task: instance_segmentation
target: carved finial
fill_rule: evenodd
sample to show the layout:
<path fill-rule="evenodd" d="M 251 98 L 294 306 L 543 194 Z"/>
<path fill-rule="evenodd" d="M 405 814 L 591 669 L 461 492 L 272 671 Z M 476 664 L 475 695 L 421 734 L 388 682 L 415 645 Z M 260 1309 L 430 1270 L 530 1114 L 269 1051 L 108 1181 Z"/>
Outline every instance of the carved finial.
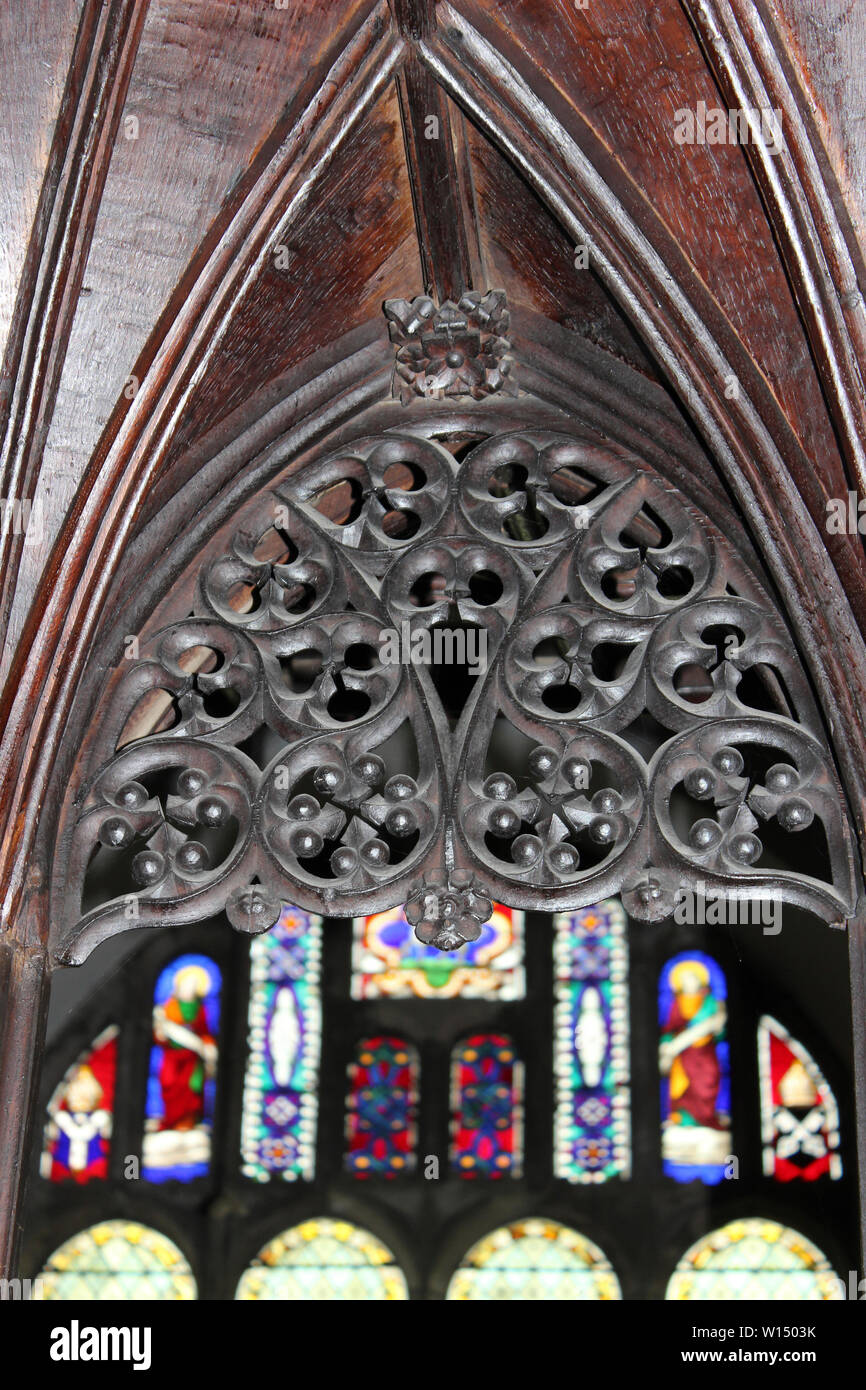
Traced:
<path fill-rule="evenodd" d="M 414 886 L 405 905 L 406 920 L 414 927 L 417 940 L 445 951 L 455 950 L 479 937 L 483 925 L 492 914 L 493 906 L 491 899 L 476 888 L 474 876 L 468 871 L 455 870 L 450 872 L 441 871 L 430 873 Z"/>

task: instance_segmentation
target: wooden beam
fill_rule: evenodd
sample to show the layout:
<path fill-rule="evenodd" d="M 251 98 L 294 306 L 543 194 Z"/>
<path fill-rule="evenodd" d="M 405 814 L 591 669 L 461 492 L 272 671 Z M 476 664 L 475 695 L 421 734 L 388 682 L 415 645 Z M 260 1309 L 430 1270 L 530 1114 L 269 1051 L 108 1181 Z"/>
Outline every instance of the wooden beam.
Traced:
<path fill-rule="evenodd" d="M 473 286 L 469 228 L 474 226 L 474 210 L 466 205 L 458 175 L 447 98 L 432 72 L 410 49 L 398 79 L 405 144 L 425 290 L 440 303 L 447 299 L 458 301 L 462 293 Z M 395 21 L 410 45 L 427 38 L 435 29 L 435 8 L 432 0 L 392 0 Z"/>
<path fill-rule="evenodd" d="M 0 377 L 0 497 L 20 503 L 33 501 L 93 233 L 149 0 L 85 0 L 72 59 L 28 249 Z M 0 645 L 6 632 L 24 536 L 22 527 L 0 527 Z"/>
<path fill-rule="evenodd" d="M 0 1113 L 3 1117 L 2 1140 L 0 1144 L 0 1279 L 15 1278 L 23 1219 L 23 1209 L 34 1120 L 49 990 L 45 950 L 6 940 L 0 943 L 0 995 L 3 999 L 4 1012 L 0 1034 Z"/>

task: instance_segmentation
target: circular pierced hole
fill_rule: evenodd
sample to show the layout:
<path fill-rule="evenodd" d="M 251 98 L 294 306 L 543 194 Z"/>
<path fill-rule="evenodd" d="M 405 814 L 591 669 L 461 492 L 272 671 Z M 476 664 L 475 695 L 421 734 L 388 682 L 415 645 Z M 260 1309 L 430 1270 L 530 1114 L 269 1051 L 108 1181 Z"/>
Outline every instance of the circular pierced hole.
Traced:
<path fill-rule="evenodd" d="M 626 602 L 634 596 L 637 586 L 636 582 L 637 568 L 614 568 L 607 570 L 601 579 L 600 586 L 605 596 L 610 599 L 617 602 Z"/>
<path fill-rule="evenodd" d="M 316 597 L 316 590 L 311 584 L 301 582 L 293 585 L 282 592 L 281 599 L 283 608 L 288 612 L 297 615 L 308 611 L 315 601 Z"/>
<path fill-rule="evenodd" d="M 499 465 L 489 476 L 487 485 L 489 494 L 497 498 L 503 498 L 524 489 L 528 478 L 528 470 L 521 465 L 513 463 Z"/>
<path fill-rule="evenodd" d="M 673 687 L 677 694 L 689 703 L 702 704 L 712 697 L 714 687 L 709 673 L 702 667 L 693 663 L 686 663 L 675 672 L 673 678 Z"/>
<path fill-rule="evenodd" d="M 543 637 L 534 647 L 532 653 L 532 660 L 540 666 L 551 666 L 563 660 L 567 652 L 567 644 L 562 636 L 554 636 Z"/>
<path fill-rule="evenodd" d="M 345 666 L 354 670 L 370 671 L 376 663 L 377 653 L 369 643 L 352 643 L 346 650 L 344 657 Z"/>
<path fill-rule="evenodd" d="M 582 697 L 580 691 L 573 686 L 566 684 L 561 685 L 553 685 L 546 687 L 542 695 L 542 702 L 555 713 L 571 713 L 580 705 Z"/>
<path fill-rule="evenodd" d="M 368 712 L 371 706 L 371 698 L 366 692 L 344 688 L 337 690 L 331 697 L 327 706 L 328 713 L 330 717 L 340 722 L 352 722 L 361 718 Z"/>
<path fill-rule="evenodd" d="M 409 599 L 413 606 L 420 607 L 429 607 L 441 600 L 445 592 L 446 582 L 445 576 L 441 572 L 435 571 L 429 571 L 420 575 L 414 582 L 409 591 Z"/>
<path fill-rule="evenodd" d="M 405 461 L 396 461 L 388 465 L 383 475 L 383 484 L 386 489 L 397 489 L 405 491 L 418 491 L 427 484 L 427 477 L 423 469 L 416 464 Z"/>
<path fill-rule="evenodd" d="M 494 604 L 500 599 L 504 591 L 503 583 L 499 576 L 489 569 L 482 569 L 473 574 L 469 579 L 468 586 L 470 596 L 474 603 L 480 606 L 486 606 Z"/>
<path fill-rule="evenodd" d="M 420 519 L 415 512 L 394 509 L 385 513 L 381 525 L 383 531 L 389 539 L 402 540 L 408 539 L 415 535 L 420 527 Z"/>
<path fill-rule="evenodd" d="M 668 599 L 677 599 L 685 597 L 694 586 L 694 578 L 690 571 L 683 566 L 675 565 L 665 568 L 658 578 L 657 583 L 658 592 L 661 596 Z"/>
<path fill-rule="evenodd" d="M 316 648 L 307 648 L 278 659 L 288 687 L 295 693 L 303 693 L 309 690 L 321 673 L 323 664 L 322 654 Z"/>

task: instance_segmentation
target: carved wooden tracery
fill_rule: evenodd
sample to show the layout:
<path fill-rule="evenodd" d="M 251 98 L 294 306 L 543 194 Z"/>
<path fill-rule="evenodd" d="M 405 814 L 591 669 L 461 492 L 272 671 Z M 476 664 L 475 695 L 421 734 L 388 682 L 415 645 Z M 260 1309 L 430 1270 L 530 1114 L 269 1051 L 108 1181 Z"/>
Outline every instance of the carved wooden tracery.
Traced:
<path fill-rule="evenodd" d="M 412 425 L 363 437 L 284 473 L 243 507 L 180 578 L 110 678 L 65 806 L 54 890 L 68 914 L 57 954 L 72 963 L 119 929 L 201 920 L 223 909 L 241 931 L 267 930 L 284 898 L 333 916 L 372 912 L 403 902 L 421 937 L 449 950 L 476 936 L 494 898 L 520 908 L 571 908 L 620 891 L 633 916 L 654 921 L 671 913 L 678 890 L 703 886 L 743 897 L 774 894 L 836 922 L 852 912 L 855 895 L 852 843 L 841 794 L 818 712 L 788 632 L 763 583 L 710 521 L 646 463 L 619 446 L 536 426 L 470 438 L 443 425 L 436 440 Z M 460 667 L 382 660 L 385 640 L 470 629 L 486 641 L 487 670 L 470 683 Z"/>

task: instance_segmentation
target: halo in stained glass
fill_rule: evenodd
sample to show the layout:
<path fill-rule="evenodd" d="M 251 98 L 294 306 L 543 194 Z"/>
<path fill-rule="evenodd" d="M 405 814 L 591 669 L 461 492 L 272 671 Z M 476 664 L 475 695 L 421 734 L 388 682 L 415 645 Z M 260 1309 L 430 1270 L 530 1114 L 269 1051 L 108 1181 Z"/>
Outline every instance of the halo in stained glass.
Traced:
<path fill-rule="evenodd" d="M 520 1176 L 522 1164 L 522 1104 L 523 1066 L 516 1056 L 511 1039 L 502 1034 L 476 1034 L 459 1043 L 452 1052 L 451 1077 L 451 1165 L 454 1172 L 465 1178 L 484 1177 Z"/>
<path fill-rule="evenodd" d="M 34 1298 L 43 1301 L 191 1301 L 197 1298 L 196 1284 L 188 1262 L 178 1247 L 160 1232 L 135 1222 L 117 1219 L 103 1222 L 82 1231 L 65 1242 L 55 1251 L 34 1283 Z"/>
<path fill-rule="evenodd" d="M 524 956 L 524 914 L 497 904 L 489 921 L 482 926 L 480 937 L 454 953 L 447 953 L 418 941 L 401 908 L 353 920 L 352 995 L 355 999 L 400 998 L 450 999 L 465 998 L 513 1000 L 525 997 Z"/>
<path fill-rule="evenodd" d="M 41 1175 L 54 1183 L 69 1179 L 80 1184 L 107 1177 L 113 1118 L 119 1027 L 113 1024 L 102 1031 L 92 1044 L 67 1071 L 49 1102 L 40 1167 Z"/>
<path fill-rule="evenodd" d="M 616 1301 L 621 1299 L 620 1285 L 612 1266 L 600 1248 L 577 1232 L 554 1221 L 535 1217 L 502 1227 L 485 1237 L 470 1249 L 451 1281 L 446 1297 L 450 1301 L 581 1301 L 585 1300 Z"/>
<path fill-rule="evenodd" d="M 154 994 L 153 1035 L 147 1091 L 145 1129 L 142 1156 L 142 1176 L 153 1183 L 172 1179 L 188 1181 L 207 1173 L 210 1164 L 211 1138 L 218 1052 L 217 1048 L 221 978 L 219 969 L 208 956 L 186 953 L 174 959 L 159 975 Z"/>
<path fill-rule="evenodd" d="M 627 920 L 620 902 L 610 899 L 579 911 L 554 914 L 555 1023 L 554 1066 L 556 1081 L 556 1106 L 554 1124 L 554 1175 L 572 1182 L 590 1183 L 630 1174 L 630 1121 Z"/>
<path fill-rule="evenodd" d="M 267 1244 L 242 1276 L 235 1295 L 236 1301 L 322 1301 L 329 1300 L 374 1301 L 404 1301 L 408 1299 L 406 1279 L 387 1247 L 368 1232 L 346 1221 L 319 1218 L 307 1221 L 283 1233 Z"/>
<path fill-rule="evenodd" d="M 825 1301 L 845 1299 L 844 1286 L 821 1251 L 801 1234 L 770 1220 L 751 1218 L 729 1223 L 708 1235 L 690 1248 L 680 1261 L 668 1285 L 666 1299 L 683 1301 L 778 1300 Z"/>
<path fill-rule="evenodd" d="M 243 1098 L 242 1138 L 243 1173 L 264 1182 L 276 1175 L 286 1180 L 312 1179 L 315 1170 L 318 1076 L 321 1042 L 320 970 L 321 966 L 321 919 L 287 905 L 274 928 L 251 942 L 248 1051 Z"/>
<path fill-rule="evenodd" d="M 659 1005 L 662 1138 L 663 1172 L 681 1183 L 697 1179 L 712 1186 L 723 1180 L 730 1157 L 730 1078 L 727 1033 L 727 991 L 725 977 L 717 962 L 702 950 L 681 952 L 666 963 L 659 980 Z"/>
<path fill-rule="evenodd" d="M 416 1164 L 417 1120 L 419 1065 L 416 1050 L 399 1037 L 378 1036 L 361 1041 L 348 1071 L 347 1122 L 347 1146 L 345 1165 L 356 1177 L 363 1178 L 374 1175 L 390 1177 L 412 1170 Z"/>
<path fill-rule="evenodd" d="M 782 1182 L 797 1180 L 813 1181 L 825 1176 L 835 1180 L 842 1177 L 842 1161 L 839 1152 L 839 1111 L 834 1094 L 809 1052 L 774 1018 L 765 1014 L 758 1024 L 758 1045 L 764 1173 Z"/>

